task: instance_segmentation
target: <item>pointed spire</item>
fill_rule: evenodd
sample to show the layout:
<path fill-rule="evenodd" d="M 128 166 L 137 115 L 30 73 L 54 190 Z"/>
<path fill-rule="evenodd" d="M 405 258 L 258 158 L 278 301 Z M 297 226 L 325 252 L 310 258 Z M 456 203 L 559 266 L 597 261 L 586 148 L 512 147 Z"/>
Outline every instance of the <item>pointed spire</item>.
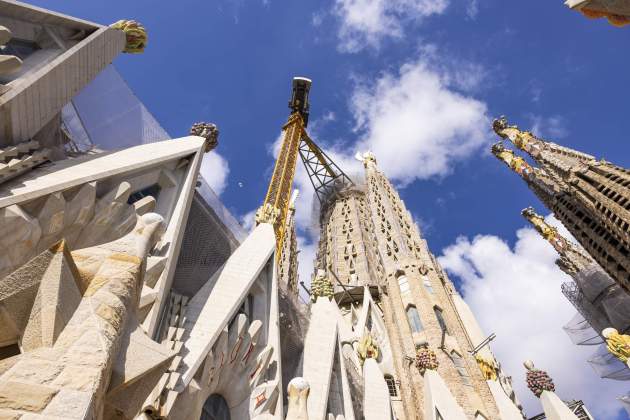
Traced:
<path fill-rule="evenodd" d="M 522 131 L 515 125 L 509 125 L 505 116 L 501 116 L 493 121 L 493 129 L 503 139 L 511 141 L 515 146 L 521 150 L 525 151 L 535 158 L 539 156 L 544 145 L 544 142 L 536 137 L 529 131 Z"/>
<path fill-rule="evenodd" d="M 553 246 L 560 256 L 560 259 L 556 262 L 562 270 L 568 274 L 574 274 L 593 264 L 594 260 L 585 252 L 575 244 L 569 241 L 561 235 L 556 228 L 548 224 L 541 215 L 537 214 L 532 207 L 528 207 L 520 212 L 533 226 L 541 235 L 545 239 Z"/>
<path fill-rule="evenodd" d="M 522 157 L 515 155 L 514 151 L 511 150 L 504 147 L 500 142 L 493 145 L 491 150 L 494 155 L 500 160 L 504 162 L 508 167 L 525 179 L 528 180 L 530 176 L 534 171 L 533 169 Z"/>

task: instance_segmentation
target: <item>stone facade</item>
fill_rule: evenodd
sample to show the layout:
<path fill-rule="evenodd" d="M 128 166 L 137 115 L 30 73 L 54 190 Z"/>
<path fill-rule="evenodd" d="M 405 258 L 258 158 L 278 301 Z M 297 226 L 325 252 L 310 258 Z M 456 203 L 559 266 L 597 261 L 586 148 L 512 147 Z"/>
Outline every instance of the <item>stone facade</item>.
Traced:
<path fill-rule="evenodd" d="M 64 108 L 74 108 L 75 94 L 87 86 L 100 99 L 95 77 L 119 52 L 140 53 L 146 44 L 147 31 L 136 21 L 120 21 L 110 28 L 7 0 L 0 0 L 0 41 L 10 46 L 11 35 L 33 45 L 23 56 L 0 59 L 0 375 L 0 419 L 204 419 L 283 420 L 311 420 L 520 419 L 515 398 L 472 313 L 436 261 L 395 189 L 378 169 L 374 155 L 365 154 L 365 186 L 344 186 L 323 208 L 321 237 L 311 304 L 300 305 L 297 298 L 297 244 L 293 200 L 287 200 L 300 142 L 306 134 L 303 123 L 284 127 L 291 146 L 280 154 L 279 163 L 287 170 L 275 171 L 266 201 L 257 215 L 257 226 L 246 235 L 198 173 L 205 153 L 217 146 L 218 129 L 212 123 L 195 123 L 188 137 L 155 142 L 169 137 L 161 128 L 149 140 L 132 131 L 113 152 L 73 147 L 77 131 L 70 130 Z M 86 136 L 95 136 L 79 121 Z M 112 134 L 103 126 L 103 138 Z"/>
<path fill-rule="evenodd" d="M 391 404 L 397 419 L 412 419 L 425 418 L 426 381 L 415 366 L 416 352 L 426 346 L 437 354 L 439 366 L 437 372 L 469 419 L 481 414 L 485 418 L 501 418 L 491 390 L 474 357 L 469 353 L 478 343 L 473 343 L 452 299 L 456 293 L 452 284 L 435 259 L 397 192 L 377 166 L 375 157 L 367 153 L 364 157 L 365 185 L 346 188 L 322 208 L 317 267 L 336 281 L 337 296 L 341 298 L 341 310 L 356 331 L 353 305 L 343 304 L 344 295 L 352 294 L 349 290 L 358 286 L 372 286 L 378 291 L 375 297 L 385 330 L 381 332 L 374 331 L 385 358 L 379 359 L 382 372 L 391 376 L 396 386 L 396 396 L 392 395 Z M 372 321 L 365 324 L 366 331 L 372 332 L 376 323 Z M 371 317 L 380 315 L 378 311 L 372 311 Z"/>
<path fill-rule="evenodd" d="M 582 246 L 612 278 L 626 290 L 630 291 L 630 192 L 630 171 L 603 160 L 597 160 L 592 156 L 539 139 L 529 132 L 523 132 L 515 126 L 509 126 L 504 118 L 495 121 L 494 128 L 497 134 L 529 154 L 539 167 L 533 168 L 502 146 L 496 144 L 492 152 L 520 174 L 542 201 L 566 227 Z"/>

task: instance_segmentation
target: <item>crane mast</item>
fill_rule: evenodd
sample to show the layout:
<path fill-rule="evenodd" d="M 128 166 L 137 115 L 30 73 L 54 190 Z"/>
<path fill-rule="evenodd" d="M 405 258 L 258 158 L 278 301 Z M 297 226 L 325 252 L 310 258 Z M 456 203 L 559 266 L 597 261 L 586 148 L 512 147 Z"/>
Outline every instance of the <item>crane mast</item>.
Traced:
<path fill-rule="evenodd" d="M 282 130 L 282 138 L 280 151 L 278 156 L 263 204 L 256 213 L 256 223 L 269 223 L 273 225 L 276 236 L 276 255 L 280 257 L 287 227 L 287 222 L 298 155 L 300 155 L 319 199 L 339 182 L 353 184 L 350 180 L 315 143 L 309 136 L 306 130 L 309 114 L 309 94 L 312 80 L 301 77 L 294 77 L 292 85 L 292 95 L 288 105 L 291 110 L 290 115 Z"/>

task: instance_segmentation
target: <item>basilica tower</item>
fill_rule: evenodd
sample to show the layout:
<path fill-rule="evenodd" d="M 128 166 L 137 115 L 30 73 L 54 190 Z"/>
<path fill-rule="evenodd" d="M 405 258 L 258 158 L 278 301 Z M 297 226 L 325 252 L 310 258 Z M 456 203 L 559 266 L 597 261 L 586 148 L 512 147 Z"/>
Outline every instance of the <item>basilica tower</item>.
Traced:
<path fill-rule="evenodd" d="M 357 328 L 355 313 L 361 312 L 358 291 L 368 288 L 380 311 L 371 314 L 365 324 L 366 334 L 374 335 L 383 355 L 380 365 L 388 384 L 393 411 L 398 419 L 445 418 L 449 415 L 437 401 L 445 395 L 444 388 L 448 389 L 449 396 L 458 407 L 460 414 L 468 418 L 515 418 L 521 415 L 502 390 L 501 403 L 497 402 L 490 383 L 497 383 L 498 364 L 487 347 L 471 354 L 484 338 L 469 332 L 468 326 L 476 322 L 431 252 L 398 193 L 378 166 L 374 154 L 366 153 L 363 157 L 365 172 L 364 182 L 338 189 L 322 204 L 317 269 L 324 271 L 335 287 L 336 298 L 345 317 Z M 377 331 L 375 319 L 382 319 L 385 331 Z"/>
<path fill-rule="evenodd" d="M 499 143 L 493 147 L 493 153 L 524 178 L 532 190 L 566 227 L 583 247 L 612 278 L 626 290 L 630 292 L 630 187 L 630 171 L 604 160 L 596 160 L 593 156 L 539 139 L 529 132 L 521 131 L 515 126 L 510 126 L 503 117 L 494 122 L 493 127 L 498 135 L 529 155 L 536 163 L 538 167 L 532 167 L 519 157 Z"/>

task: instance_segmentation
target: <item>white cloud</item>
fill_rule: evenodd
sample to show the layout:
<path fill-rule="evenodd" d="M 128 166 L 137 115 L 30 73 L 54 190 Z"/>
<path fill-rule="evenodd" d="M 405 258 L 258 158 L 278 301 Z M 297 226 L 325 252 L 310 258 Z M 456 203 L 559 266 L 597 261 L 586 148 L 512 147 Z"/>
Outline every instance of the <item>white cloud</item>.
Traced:
<path fill-rule="evenodd" d="M 227 161 L 220 155 L 214 151 L 205 154 L 202 161 L 200 171 L 204 178 L 217 195 L 220 195 L 224 190 L 227 184 L 227 177 L 229 173 L 229 166 Z"/>
<path fill-rule="evenodd" d="M 547 138 L 553 141 L 553 139 L 558 139 L 567 137 L 569 133 L 566 120 L 562 116 L 556 115 L 548 117 L 537 115 L 529 115 L 528 118 L 531 123 L 531 127 L 530 131 L 537 136 Z"/>
<path fill-rule="evenodd" d="M 576 312 L 560 291 L 561 283 L 570 279 L 555 266 L 556 251 L 530 227 L 517 230 L 517 240 L 513 249 L 499 237 L 488 235 L 480 235 L 471 240 L 461 237 L 452 245 L 444 249 L 439 261 L 448 272 L 459 277 L 462 281 L 463 294 L 484 329 L 497 335 L 492 348 L 508 374 L 513 376 L 514 386 L 530 417 L 542 411 L 540 403 L 526 386 L 523 360 L 532 359 L 537 367 L 547 371 L 554 380 L 558 395 L 565 400 L 582 399 L 596 418 L 615 418 L 620 406 L 615 398 L 627 392 L 627 384 L 598 378 L 586 361 L 594 351 L 594 347 L 573 345 L 562 328 Z"/>
<path fill-rule="evenodd" d="M 251 232 L 255 226 L 255 216 L 257 209 L 254 209 L 239 217 L 239 222 L 246 232 Z"/>
<path fill-rule="evenodd" d="M 474 80 L 482 80 L 481 76 L 470 75 L 465 78 L 458 76 L 458 72 L 445 62 L 436 59 L 437 55 L 433 52 L 416 61 L 403 64 L 397 74 L 385 73 L 373 84 L 359 85 L 352 96 L 351 106 L 360 140 L 356 150 L 371 150 L 375 153 L 380 166 L 390 178 L 404 184 L 417 179 L 425 179 L 437 175 L 442 176 L 448 174 L 455 163 L 465 159 L 478 150 L 493 137 L 489 134 L 489 121 L 486 104 L 454 90 L 464 82 L 471 89 Z M 479 68 L 471 65 L 471 73 L 475 68 Z"/>
<path fill-rule="evenodd" d="M 307 288 L 310 289 L 311 279 L 313 272 L 314 262 L 316 255 L 317 245 L 308 239 L 302 236 L 298 236 L 297 239 L 299 252 L 298 257 L 298 271 L 299 281 L 302 281 Z M 306 302 L 309 298 L 302 286 L 298 285 L 299 293 Z"/>
<path fill-rule="evenodd" d="M 470 0 L 466 8 L 466 14 L 469 19 L 474 20 L 475 20 L 479 12 L 479 5 L 478 0 Z"/>
<path fill-rule="evenodd" d="M 405 22 L 412 21 L 417 22 L 428 16 L 443 13 L 449 4 L 449 0 L 336 0 L 333 12 L 340 21 L 339 36 L 339 50 L 347 52 L 356 52 L 366 47 L 378 48 L 383 38 L 400 38 L 404 36 L 403 26 Z"/>
<path fill-rule="evenodd" d="M 352 178 L 363 180 L 363 166 L 352 157 L 357 153 L 372 150 L 376 155 L 379 166 L 395 183 L 404 184 L 415 180 L 447 175 L 455 165 L 480 149 L 492 136 L 489 132 L 489 120 L 484 103 L 462 93 L 458 93 L 455 89 L 475 90 L 475 83 L 481 83 L 483 77 L 474 73 L 483 72 L 482 67 L 441 60 L 435 47 L 425 47 L 419 59 L 403 65 L 396 74 L 385 73 L 372 83 L 360 83 L 356 85 L 349 104 L 355 123 L 355 139 L 342 146 L 327 147 L 319 137 L 319 133 L 327 123 L 335 120 L 335 114 L 329 112 L 309 123 L 309 134 L 343 170 Z M 319 232 L 310 230 L 317 222 L 313 217 L 314 191 L 303 164 L 298 161 L 293 185 L 302 191 L 296 203 L 296 224 L 303 234 L 308 234 L 310 242 L 316 241 Z M 270 154 L 277 158 L 282 140 L 280 135 L 268 148 Z M 308 273 L 312 272 L 312 261 L 307 259 L 300 271 L 308 266 Z M 461 75 L 462 69 L 468 69 L 468 76 Z"/>

